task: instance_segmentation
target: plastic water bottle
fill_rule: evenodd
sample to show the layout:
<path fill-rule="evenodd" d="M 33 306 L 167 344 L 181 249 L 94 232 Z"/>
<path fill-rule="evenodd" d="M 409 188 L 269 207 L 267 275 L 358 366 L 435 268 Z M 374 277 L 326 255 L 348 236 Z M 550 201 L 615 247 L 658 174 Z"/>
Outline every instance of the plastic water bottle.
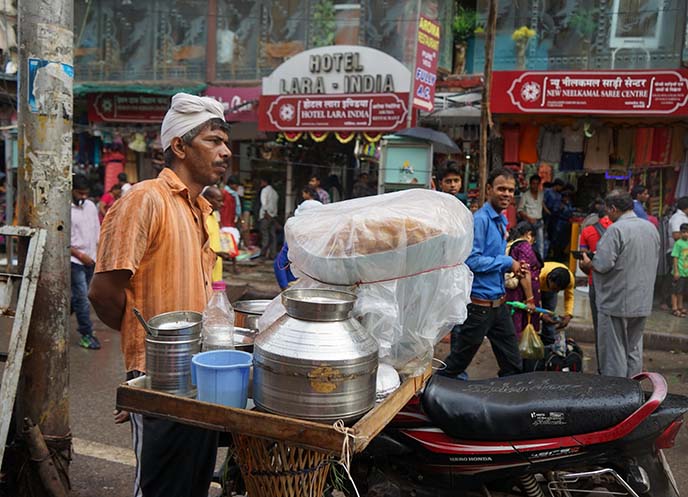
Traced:
<path fill-rule="evenodd" d="M 553 352 L 563 357 L 567 356 L 566 355 L 566 340 L 565 331 L 562 329 L 558 330 L 553 347 Z"/>
<path fill-rule="evenodd" d="M 234 311 L 225 293 L 226 285 L 224 281 L 218 281 L 212 283 L 213 294 L 208 303 L 203 313 L 202 322 L 202 351 L 217 350 L 226 350 L 234 348 L 234 322 L 235 318 Z"/>

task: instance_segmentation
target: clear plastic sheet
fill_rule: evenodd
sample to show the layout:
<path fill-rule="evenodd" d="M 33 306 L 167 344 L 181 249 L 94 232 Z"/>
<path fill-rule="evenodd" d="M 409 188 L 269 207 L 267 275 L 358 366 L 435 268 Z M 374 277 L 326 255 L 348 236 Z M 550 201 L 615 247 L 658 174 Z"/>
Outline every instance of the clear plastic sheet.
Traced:
<path fill-rule="evenodd" d="M 359 296 L 353 313 L 378 341 L 381 361 L 390 364 L 404 374 L 421 373 L 430 364 L 434 346 L 453 326 L 465 320 L 472 282 L 472 273 L 464 263 L 473 246 L 473 219 L 469 210 L 453 196 L 429 190 L 414 189 L 405 191 L 335 203 L 309 210 L 287 222 L 285 230 L 292 270 L 300 278 L 295 286 L 349 289 Z M 285 312 L 278 297 L 268 308 L 259 322 L 259 330 L 265 329 Z"/>

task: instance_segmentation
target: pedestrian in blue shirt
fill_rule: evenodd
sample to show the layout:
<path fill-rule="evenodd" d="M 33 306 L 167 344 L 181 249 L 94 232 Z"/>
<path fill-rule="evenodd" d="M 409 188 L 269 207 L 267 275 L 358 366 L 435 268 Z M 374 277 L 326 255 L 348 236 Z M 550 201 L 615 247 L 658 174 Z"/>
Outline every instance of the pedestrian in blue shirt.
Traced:
<path fill-rule="evenodd" d="M 502 213 L 510 204 L 514 197 L 515 179 L 512 172 L 507 169 L 498 169 L 493 171 L 487 179 L 486 202 L 474 215 L 474 242 L 472 252 L 465 262 L 474 274 L 471 296 L 471 302 L 468 306 L 468 316 L 463 324 L 455 326 L 451 333 L 451 351 L 446 360 L 447 367 L 440 373 L 446 376 L 456 377 L 463 374 L 482 344 L 484 337 L 489 339 L 499 366 L 499 376 L 514 375 L 522 372 L 522 364 L 512 319 L 505 302 L 504 274 L 511 271 L 522 277 L 527 267 L 509 256 L 505 255 L 507 239 L 507 219 Z"/>
<path fill-rule="evenodd" d="M 643 204 L 648 200 L 650 196 L 649 191 L 647 187 L 641 184 L 640 184 L 633 187 L 631 191 L 631 196 L 633 200 L 633 210 L 637 217 L 643 219 L 648 220 L 648 216 Z"/>

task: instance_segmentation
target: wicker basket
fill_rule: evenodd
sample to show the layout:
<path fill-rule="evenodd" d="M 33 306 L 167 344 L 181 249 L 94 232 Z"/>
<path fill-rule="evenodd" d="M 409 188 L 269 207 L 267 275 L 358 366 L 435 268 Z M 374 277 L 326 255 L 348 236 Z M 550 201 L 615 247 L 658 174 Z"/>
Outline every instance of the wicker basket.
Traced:
<path fill-rule="evenodd" d="M 252 497 L 322 497 L 331 463 L 332 455 L 291 445 L 281 441 L 264 439 L 245 435 L 233 434 L 237 457 L 248 495 Z"/>

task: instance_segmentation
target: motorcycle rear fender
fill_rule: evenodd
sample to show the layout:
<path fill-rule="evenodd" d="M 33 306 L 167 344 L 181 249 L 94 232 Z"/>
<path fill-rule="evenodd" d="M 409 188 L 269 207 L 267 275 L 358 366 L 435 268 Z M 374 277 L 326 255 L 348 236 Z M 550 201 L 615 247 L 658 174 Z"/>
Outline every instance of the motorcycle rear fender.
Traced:
<path fill-rule="evenodd" d="M 664 432 L 673 422 L 682 418 L 688 411 L 688 397 L 669 393 L 660 406 L 633 431 L 620 441 L 625 444 L 634 444 L 639 441 L 652 442 Z"/>

